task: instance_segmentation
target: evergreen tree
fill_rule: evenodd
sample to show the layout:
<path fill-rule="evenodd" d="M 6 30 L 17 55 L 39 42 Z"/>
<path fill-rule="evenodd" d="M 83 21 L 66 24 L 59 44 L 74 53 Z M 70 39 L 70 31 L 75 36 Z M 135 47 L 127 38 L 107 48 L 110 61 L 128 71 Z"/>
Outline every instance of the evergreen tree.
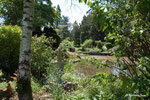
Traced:
<path fill-rule="evenodd" d="M 59 14 L 59 20 L 58 18 L 55 22 L 56 28 L 58 28 L 58 26 L 61 22 L 61 9 L 59 5 L 57 5 L 57 8 L 56 8 Z"/>
<path fill-rule="evenodd" d="M 73 25 L 73 28 L 72 33 L 74 42 L 76 46 L 80 46 L 80 28 L 77 22 L 75 21 Z"/>
<path fill-rule="evenodd" d="M 91 17 L 91 14 L 90 14 L 86 17 L 85 15 L 83 18 L 82 22 L 80 26 L 81 35 L 80 40 L 81 38 L 81 43 L 82 43 L 87 39 L 91 39 L 95 41 L 95 40 L 99 40 L 104 41 L 105 33 L 101 31 L 98 30 L 100 26 L 99 24 L 94 23 L 94 22 Z"/>
<path fill-rule="evenodd" d="M 65 38 L 70 36 L 69 26 L 70 26 L 69 22 L 69 18 L 65 16 L 62 16 L 61 22 L 59 24 L 57 28 L 58 29 L 58 33 L 62 39 L 66 39 Z"/>

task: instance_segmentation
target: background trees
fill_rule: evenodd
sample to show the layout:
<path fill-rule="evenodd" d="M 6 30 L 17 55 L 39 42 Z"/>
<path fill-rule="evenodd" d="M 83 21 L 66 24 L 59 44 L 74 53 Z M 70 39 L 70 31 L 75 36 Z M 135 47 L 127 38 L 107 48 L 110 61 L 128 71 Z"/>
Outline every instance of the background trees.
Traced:
<path fill-rule="evenodd" d="M 48 26 L 53 26 L 54 22 L 54 20 L 58 19 L 59 17 L 58 13 L 57 12 L 54 8 L 53 6 L 52 8 L 52 4 L 50 0 L 35 0 L 34 13 L 35 15 L 33 19 L 34 19 L 33 22 L 34 20 L 33 27 L 34 32 L 37 27 Z M 23 10 L 22 12 L 23 6 L 23 0 L 1 0 L 0 3 L 0 11 L 1 15 L 0 16 L 4 18 L 4 24 L 7 25 L 16 25 L 20 26 L 22 25 L 21 21 L 22 23 L 22 19 L 23 15 L 22 17 Z"/>
<path fill-rule="evenodd" d="M 73 37 L 74 43 L 76 46 L 80 46 L 80 28 L 77 22 L 75 21 L 73 24 L 73 29 L 71 33 Z"/>
<path fill-rule="evenodd" d="M 61 18 L 58 25 L 56 30 L 57 30 L 59 36 L 60 34 L 60 36 L 62 40 L 70 36 L 69 26 L 70 28 L 69 18 L 65 16 L 61 16 Z"/>
<path fill-rule="evenodd" d="M 82 40 L 84 43 L 85 39 L 93 39 L 95 42 L 95 40 L 99 40 L 104 41 L 105 33 L 100 30 L 99 29 L 99 28 L 101 25 L 97 23 L 94 22 L 91 15 L 92 14 L 87 15 L 87 16 L 88 17 L 84 16 L 82 22 L 80 26 L 80 30 L 82 34 L 83 37 L 80 37 L 84 39 Z"/>
<path fill-rule="evenodd" d="M 94 23 L 93 19 L 92 18 L 91 14 L 88 15 L 83 17 L 83 19 L 80 25 L 77 24 L 77 22 L 74 22 L 72 31 L 71 33 L 74 38 L 74 40 L 75 44 L 79 44 L 77 45 L 83 44 L 86 39 L 92 39 L 94 42 L 100 40 L 104 42 L 105 32 L 103 32 L 100 30 L 99 29 L 100 25 L 98 23 Z"/>

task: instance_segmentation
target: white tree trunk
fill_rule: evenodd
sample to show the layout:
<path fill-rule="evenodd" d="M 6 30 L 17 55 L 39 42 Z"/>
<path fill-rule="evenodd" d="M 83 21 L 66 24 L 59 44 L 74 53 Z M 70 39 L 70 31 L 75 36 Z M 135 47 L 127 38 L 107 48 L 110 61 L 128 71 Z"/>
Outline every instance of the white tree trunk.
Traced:
<path fill-rule="evenodd" d="M 17 86 L 18 96 L 19 100 L 33 100 L 32 96 L 31 81 L 31 43 L 32 33 L 33 21 L 33 17 L 34 13 L 33 15 L 34 5 L 34 0 L 24 0 L 23 13 L 22 34 L 22 38 L 20 46 L 20 55 L 19 62 L 18 77 Z"/>

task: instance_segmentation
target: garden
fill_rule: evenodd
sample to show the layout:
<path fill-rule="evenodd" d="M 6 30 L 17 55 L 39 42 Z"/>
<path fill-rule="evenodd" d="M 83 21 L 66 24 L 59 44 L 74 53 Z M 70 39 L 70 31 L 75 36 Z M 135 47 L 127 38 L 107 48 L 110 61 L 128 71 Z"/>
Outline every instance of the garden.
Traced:
<path fill-rule="evenodd" d="M 0 27 L 0 100 L 149 100 L 150 96 L 150 26 L 150 0 L 83 0 L 77 0 L 79 1 L 72 0 L 72 6 L 75 1 L 76 2 L 86 5 L 90 8 L 79 24 L 76 20 L 73 24 L 69 22 L 69 17 L 62 14 L 60 6 L 54 7 L 51 0 L 0 0 L 0 17 L 3 21 Z M 34 1 L 34 6 L 32 5 L 32 9 L 30 13 L 23 13 L 27 10 L 22 11 L 20 7 L 29 8 L 22 5 L 29 1 Z M 33 21 L 27 19 L 23 19 L 26 14 L 34 14 Z"/>

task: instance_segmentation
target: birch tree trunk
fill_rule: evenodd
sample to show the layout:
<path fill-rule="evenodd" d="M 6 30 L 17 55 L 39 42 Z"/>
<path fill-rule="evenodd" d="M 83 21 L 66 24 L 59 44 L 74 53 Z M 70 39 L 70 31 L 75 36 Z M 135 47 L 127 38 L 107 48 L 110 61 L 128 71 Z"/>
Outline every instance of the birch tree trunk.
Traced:
<path fill-rule="evenodd" d="M 34 13 L 33 15 L 34 5 L 34 0 L 24 0 L 23 12 L 23 16 L 22 31 L 22 38 L 20 46 L 20 50 L 19 67 L 18 71 L 17 88 L 18 96 L 19 100 L 33 100 L 32 94 L 31 81 L 31 43 L 32 33 L 33 21 L 33 17 Z"/>

